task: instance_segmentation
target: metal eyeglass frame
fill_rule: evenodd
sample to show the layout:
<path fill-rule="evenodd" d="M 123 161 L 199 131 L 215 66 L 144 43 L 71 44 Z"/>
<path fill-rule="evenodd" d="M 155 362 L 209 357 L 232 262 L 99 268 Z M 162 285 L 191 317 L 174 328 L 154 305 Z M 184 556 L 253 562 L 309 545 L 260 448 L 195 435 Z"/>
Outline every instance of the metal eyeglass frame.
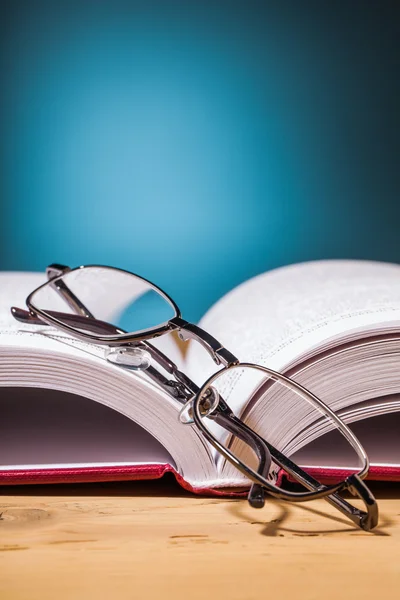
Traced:
<path fill-rule="evenodd" d="M 72 269 L 63 265 L 53 264 L 46 268 L 47 282 L 33 291 L 26 299 L 28 311 L 15 307 L 10 308 L 13 315 L 19 322 L 53 326 L 68 333 L 77 338 L 129 351 L 132 347 L 147 351 L 152 359 L 174 379 L 167 378 L 151 364 L 144 372 L 171 396 L 183 405 L 181 412 L 181 422 L 193 422 L 214 448 L 252 482 L 248 498 L 251 505 L 257 508 L 264 506 L 264 491 L 281 500 L 300 502 L 318 498 L 324 498 L 357 525 L 368 532 L 378 524 L 378 508 L 375 498 L 362 480 L 368 475 L 369 460 L 359 441 L 345 424 L 328 406 L 298 383 L 282 374 L 262 366 L 241 362 L 211 335 L 199 327 L 184 320 L 176 303 L 162 290 L 147 279 L 125 270 L 99 265 L 88 265 Z M 220 396 L 213 402 L 211 384 L 226 370 L 249 367 L 265 373 L 273 380 L 282 383 L 304 398 L 332 420 L 360 458 L 363 466 L 359 472 L 351 475 L 339 483 L 327 486 L 320 483 L 236 417 L 225 401 Z M 90 268 L 108 269 L 130 275 L 145 282 L 171 305 L 175 313 L 174 317 L 161 326 L 133 333 L 128 333 L 108 323 L 96 319 L 86 307 L 67 286 L 63 279 L 67 273 Z M 200 388 L 190 379 L 163 353 L 147 341 L 174 330 L 183 341 L 194 339 L 202 345 L 221 369 L 212 375 Z M 217 439 L 204 424 L 204 418 L 209 418 L 250 446 L 259 461 L 257 472 L 245 464 Z M 52 286 L 75 313 L 61 313 L 53 311 L 44 311 L 34 305 L 32 299 L 37 292 L 47 286 Z M 272 461 L 310 491 L 298 492 L 277 488 L 267 479 Z M 346 491 L 363 500 L 366 510 L 360 510 L 341 497 L 338 492 Z M 79 329 L 83 324 L 86 330 Z"/>

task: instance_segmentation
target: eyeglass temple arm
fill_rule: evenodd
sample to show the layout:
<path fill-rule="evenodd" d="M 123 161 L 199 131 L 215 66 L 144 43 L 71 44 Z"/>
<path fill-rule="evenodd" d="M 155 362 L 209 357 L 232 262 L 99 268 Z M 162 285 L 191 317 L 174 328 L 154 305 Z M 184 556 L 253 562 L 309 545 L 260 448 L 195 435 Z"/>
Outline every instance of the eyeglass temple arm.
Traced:
<path fill-rule="evenodd" d="M 69 307 L 77 313 L 77 315 L 87 318 L 96 319 L 87 308 L 62 280 L 58 280 L 51 284 L 53 288 L 67 303 Z M 11 312 L 17 320 L 34 324 L 48 325 L 30 313 L 12 306 Z M 48 280 L 50 281 L 67 273 L 71 270 L 69 266 L 53 263 L 46 268 L 46 275 Z M 65 320 L 65 314 L 61 313 L 62 314 Z"/>
<path fill-rule="evenodd" d="M 234 414 L 230 409 L 222 411 L 217 411 L 214 421 L 216 422 L 230 433 L 234 435 L 250 446 L 257 456 L 259 462 L 258 467 L 258 473 L 267 479 L 269 475 L 272 459 L 269 449 L 265 441 L 239 419 Z M 248 495 L 248 501 L 253 508 L 262 508 L 265 503 L 265 490 L 263 486 L 257 483 L 253 483 Z"/>
<path fill-rule="evenodd" d="M 361 479 L 356 475 L 352 475 L 347 478 L 343 487 L 349 491 L 352 495 L 360 498 L 365 503 L 366 511 L 361 510 L 353 506 L 341 497 L 337 492 L 325 497 L 326 500 L 362 529 L 369 531 L 377 525 L 379 517 L 378 505 L 373 495 Z M 272 456 L 274 461 L 297 481 L 311 491 L 317 491 L 324 488 L 319 482 L 266 441 L 266 444 Z"/>
<path fill-rule="evenodd" d="M 100 334 L 113 334 L 124 333 L 114 326 L 106 322 L 91 317 L 57 311 L 47 311 L 49 315 L 55 318 L 66 322 L 72 327 L 78 328 L 83 326 L 95 333 Z M 21 322 L 37 325 L 49 326 L 50 324 L 42 320 L 41 318 L 29 311 L 14 306 L 10 308 L 12 314 L 15 319 Z"/>
<path fill-rule="evenodd" d="M 51 286 L 67 303 L 70 307 L 73 310 L 78 314 L 90 318 L 95 318 L 91 312 L 87 308 L 68 287 L 62 279 L 60 279 L 51 284 Z M 46 268 L 46 275 L 48 280 L 50 281 L 67 273 L 71 270 L 69 266 L 53 263 Z"/>

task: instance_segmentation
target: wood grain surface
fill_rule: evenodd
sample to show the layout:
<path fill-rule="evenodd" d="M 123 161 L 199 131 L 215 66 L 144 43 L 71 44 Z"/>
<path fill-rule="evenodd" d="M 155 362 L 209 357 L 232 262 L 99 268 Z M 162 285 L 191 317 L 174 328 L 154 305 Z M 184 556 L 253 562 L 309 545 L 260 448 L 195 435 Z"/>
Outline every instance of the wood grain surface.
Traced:
<path fill-rule="evenodd" d="M 328 599 L 348 598 L 368 600 L 374 598 L 400 598 L 400 485 L 375 486 L 374 491 L 379 499 L 381 516 L 379 529 L 373 534 L 358 530 L 323 500 L 299 506 L 270 500 L 263 510 L 251 509 L 244 500 L 227 500 L 192 496 L 182 491 L 170 481 L 146 483 L 40 487 L 2 489 L 0 516 L 0 599 L 56 600 L 89 598 L 104 599 L 204 599 L 257 600 L 265 598 Z"/>

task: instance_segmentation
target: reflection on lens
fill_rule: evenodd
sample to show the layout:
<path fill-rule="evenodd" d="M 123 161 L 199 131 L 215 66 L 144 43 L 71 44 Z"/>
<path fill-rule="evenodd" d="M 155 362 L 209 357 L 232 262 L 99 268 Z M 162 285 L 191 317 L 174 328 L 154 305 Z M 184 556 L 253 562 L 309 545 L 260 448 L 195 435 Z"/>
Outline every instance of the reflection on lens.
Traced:
<path fill-rule="evenodd" d="M 175 306 L 164 296 L 160 290 L 141 278 L 126 272 L 106 267 L 86 267 L 68 272 L 60 278 L 38 290 L 32 297 L 31 301 L 34 308 L 39 309 L 63 323 L 82 331 L 99 335 L 115 335 L 121 332 L 135 333 L 160 327 L 176 316 Z M 94 320 L 103 322 L 97 324 Z"/>
<path fill-rule="evenodd" d="M 340 471 L 340 479 L 347 474 L 361 471 L 365 465 L 364 458 L 357 445 L 357 441 L 341 421 L 337 422 L 334 415 L 311 394 L 293 382 L 278 378 L 279 374 L 274 374 L 254 365 L 238 365 L 221 371 L 208 380 L 200 391 L 201 395 L 211 384 L 236 415 L 244 420 L 249 427 L 275 448 L 296 462 L 296 456 L 302 459 L 297 464 L 306 468 L 314 464 L 329 469 Z M 214 439 L 223 444 L 223 448 L 256 472 L 258 468 L 257 457 L 248 445 L 231 435 L 215 421 L 209 418 L 201 418 L 201 424 Z M 242 479 L 237 470 L 226 458 L 220 457 L 219 468 L 226 477 Z M 329 443 L 324 444 L 324 437 L 336 435 L 337 445 Z M 278 473 L 280 466 L 275 461 L 272 472 Z"/>

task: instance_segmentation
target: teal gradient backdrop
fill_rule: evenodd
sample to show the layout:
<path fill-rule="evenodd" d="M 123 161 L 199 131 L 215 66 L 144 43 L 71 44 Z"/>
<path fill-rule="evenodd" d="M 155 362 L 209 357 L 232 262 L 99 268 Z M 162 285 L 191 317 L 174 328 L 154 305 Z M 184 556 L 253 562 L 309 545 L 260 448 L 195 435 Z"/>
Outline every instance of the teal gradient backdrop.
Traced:
<path fill-rule="evenodd" d="M 177 300 L 187 318 L 197 319 L 214 301 L 241 281 L 273 267 L 309 259 L 343 257 L 399 261 L 399 122 L 398 41 L 399 3 L 390 2 L 236 2 L 114 1 L 2 2 L 1 120 L 2 189 L 0 269 L 43 270 L 49 262 L 110 264 L 138 272 L 160 284 Z"/>

